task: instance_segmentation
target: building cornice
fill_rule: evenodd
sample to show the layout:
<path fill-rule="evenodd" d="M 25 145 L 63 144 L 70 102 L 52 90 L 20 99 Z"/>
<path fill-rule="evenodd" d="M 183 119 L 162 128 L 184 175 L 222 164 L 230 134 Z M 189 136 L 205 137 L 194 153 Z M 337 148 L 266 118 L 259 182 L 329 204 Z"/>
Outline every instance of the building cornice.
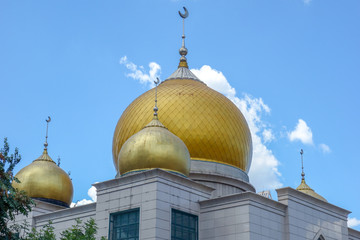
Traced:
<path fill-rule="evenodd" d="M 96 208 L 96 201 L 95 203 L 91 203 L 89 204 L 83 205 L 76 207 L 59 210 L 51 213 L 44 214 L 34 217 L 35 222 L 42 222 L 52 220 L 52 221 L 57 219 L 69 216 L 77 215 L 83 213 L 88 213 L 95 214 Z"/>
<path fill-rule="evenodd" d="M 258 194 L 251 192 L 245 192 L 217 198 L 201 201 L 200 204 L 202 210 L 205 210 L 209 208 L 218 207 L 222 208 L 220 207 L 228 208 L 229 206 L 238 205 L 251 204 L 249 205 L 255 204 L 259 204 L 265 207 L 265 208 L 269 208 L 269 207 L 275 210 L 279 213 L 285 214 L 286 208 L 287 210 L 287 205 L 278 202 L 268 198 L 266 198 Z"/>
<path fill-rule="evenodd" d="M 123 185 L 133 184 L 137 182 L 142 182 L 154 180 L 157 178 L 163 179 L 167 181 L 171 181 L 187 187 L 188 188 L 193 188 L 198 190 L 207 194 L 211 194 L 211 192 L 215 190 L 212 188 L 196 182 L 186 177 L 160 169 L 151 169 L 153 170 L 144 171 L 124 176 L 110 180 L 98 183 L 92 184 L 97 190 L 98 192 L 104 190 L 112 188 Z"/>
<path fill-rule="evenodd" d="M 356 229 L 348 228 L 348 234 L 350 238 L 350 236 L 353 237 L 360 238 L 360 231 L 354 230 Z"/>
<path fill-rule="evenodd" d="M 286 187 L 284 188 L 276 189 L 278 196 L 278 201 L 281 202 L 285 202 L 289 200 L 294 201 L 300 204 L 310 206 L 308 207 L 314 206 L 319 207 L 317 208 L 323 209 L 324 212 L 332 212 L 336 214 L 347 218 L 347 215 L 351 213 L 351 212 L 347 210 L 334 205 L 330 203 L 326 202 L 294 189 L 290 187 Z"/>

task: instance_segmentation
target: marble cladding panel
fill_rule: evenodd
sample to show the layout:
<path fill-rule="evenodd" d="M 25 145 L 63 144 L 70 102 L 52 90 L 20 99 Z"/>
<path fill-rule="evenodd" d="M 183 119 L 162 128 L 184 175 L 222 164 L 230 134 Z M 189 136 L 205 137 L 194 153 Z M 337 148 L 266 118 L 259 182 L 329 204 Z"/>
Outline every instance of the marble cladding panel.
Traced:
<path fill-rule="evenodd" d="M 238 206 L 231 208 L 223 208 L 202 212 L 200 218 L 200 224 L 199 228 L 200 234 L 199 239 L 209 240 L 232 239 L 243 239 L 245 240 L 250 239 L 250 228 L 248 210 L 248 206 L 244 205 L 245 206 Z"/>
<path fill-rule="evenodd" d="M 260 204 L 254 204 L 249 206 L 249 215 L 250 235 L 250 239 L 269 239 L 278 240 L 285 239 L 284 228 L 285 218 L 284 213 L 273 209 L 269 207 L 266 207 Z"/>

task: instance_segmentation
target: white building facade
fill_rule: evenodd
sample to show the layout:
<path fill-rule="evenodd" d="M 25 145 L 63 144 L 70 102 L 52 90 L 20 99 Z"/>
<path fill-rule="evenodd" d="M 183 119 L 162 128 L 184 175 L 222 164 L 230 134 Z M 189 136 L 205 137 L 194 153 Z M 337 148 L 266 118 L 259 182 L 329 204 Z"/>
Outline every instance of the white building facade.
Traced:
<path fill-rule="evenodd" d="M 221 183 L 217 189 L 205 185 L 186 177 L 158 169 L 154 169 L 145 172 L 141 172 L 95 184 L 97 191 L 97 202 L 72 208 L 65 208 L 49 203 L 39 201 L 27 219 L 32 227 L 40 228 L 52 220 L 57 234 L 75 224 L 75 219 L 87 220 L 94 218 L 98 227 L 98 237 L 104 236 L 111 240 L 120 239 L 158 239 L 167 240 L 171 239 L 228 240 L 242 239 L 247 240 L 269 239 L 280 240 L 335 240 L 360 239 L 360 232 L 347 227 L 347 216 L 351 212 L 288 187 L 277 189 L 278 201 L 271 200 L 252 191 L 246 191 L 229 193 L 222 196 L 214 196 L 214 192 L 224 189 L 235 189 L 234 183 L 239 180 L 225 177 L 228 181 L 235 180 L 227 184 Z M 25 218 L 18 218 L 19 224 Z"/>

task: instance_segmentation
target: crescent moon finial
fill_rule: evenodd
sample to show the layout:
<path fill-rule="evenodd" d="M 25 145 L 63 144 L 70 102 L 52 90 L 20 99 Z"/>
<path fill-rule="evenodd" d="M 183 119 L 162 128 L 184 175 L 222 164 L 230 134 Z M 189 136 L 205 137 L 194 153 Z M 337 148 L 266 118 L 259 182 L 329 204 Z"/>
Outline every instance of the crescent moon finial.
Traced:
<path fill-rule="evenodd" d="M 189 14 L 186 8 L 187 7 L 183 7 L 183 8 L 185 12 L 183 15 L 180 11 L 178 11 L 180 16 L 184 19 L 188 17 Z"/>
<path fill-rule="evenodd" d="M 301 154 L 301 158 L 302 170 L 301 177 L 302 175 L 302 180 L 305 180 L 305 176 L 303 164 L 303 153 L 304 153 L 303 149 L 301 149 L 300 154 Z"/>
<path fill-rule="evenodd" d="M 160 81 L 158 77 L 157 77 L 155 81 L 154 82 L 156 86 Z"/>
<path fill-rule="evenodd" d="M 180 62 L 182 66 L 187 67 L 186 58 L 185 56 L 187 55 L 187 48 L 185 46 L 185 18 L 187 18 L 189 14 L 188 9 L 187 11 L 186 7 L 183 7 L 184 11 L 184 13 L 181 13 L 179 10 L 178 12 L 181 17 L 183 20 L 183 29 L 182 42 L 182 46 L 179 50 L 180 56 L 181 54 Z"/>
<path fill-rule="evenodd" d="M 158 109 L 157 104 L 157 87 L 160 82 L 160 78 L 159 80 L 158 76 L 154 82 L 155 84 L 155 107 L 153 108 L 154 112 L 154 118 L 157 119 L 158 117 L 158 112 L 157 114 Z"/>
<path fill-rule="evenodd" d="M 47 125 L 46 128 L 46 136 L 44 146 L 46 151 L 48 145 L 47 141 L 48 135 L 48 127 L 50 120 L 51 122 L 51 118 L 49 115 L 47 120 L 46 118 Z"/>

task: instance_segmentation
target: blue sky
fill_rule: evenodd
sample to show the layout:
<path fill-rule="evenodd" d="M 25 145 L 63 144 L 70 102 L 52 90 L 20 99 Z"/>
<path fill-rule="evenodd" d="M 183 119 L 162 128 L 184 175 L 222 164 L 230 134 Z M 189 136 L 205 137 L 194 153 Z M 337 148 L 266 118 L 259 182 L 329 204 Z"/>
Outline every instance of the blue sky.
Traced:
<path fill-rule="evenodd" d="M 358 92 L 360 77 L 360 2 L 356 0 L 341 1 L 337 0 L 269 0 L 215 1 L 204 0 L 184 1 L 159 0 L 155 1 L 0 1 L 0 59 L 1 107 L 0 138 L 8 137 L 10 145 L 19 148 L 23 158 L 16 171 L 29 164 L 42 153 L 47 115 L 52 117 L 49 130 L 49 152 L 54 160 L 61 156 L 61 167 L 66 171 L 70 171 L 75 190 L 74 201 L 90 198 L 87 192 L 92 183 L 112 179 L 115 175 L 111 152 L 113 134 L 117 121 L 126 107 L 138 96 L 150 88 L 151 77 L 158 76 L 164 80 L 176 69 L 179 59 L 178 50 L 181 43 L 182 23 L 177 11 L 185 5 L 190 13 L 185 26 L 189 66 L 209 85 L 230 98 L 242 109 L 251 126 L 256 148 L 250 178 L 259 191 L 279 186 L 297 187 L 300 183 L 301 164 L 299 150 L 304 149 L 304 163 L 307 183 L 331 203 L 352 211 L 350 217 L 360 219 L 360 193 L 357 189 L 360 182 L 358 148 L 360 131 L 358 125 L 360 121 Z M 137 66 L 138 72 L 134 73 L 129 66 Z"/>

